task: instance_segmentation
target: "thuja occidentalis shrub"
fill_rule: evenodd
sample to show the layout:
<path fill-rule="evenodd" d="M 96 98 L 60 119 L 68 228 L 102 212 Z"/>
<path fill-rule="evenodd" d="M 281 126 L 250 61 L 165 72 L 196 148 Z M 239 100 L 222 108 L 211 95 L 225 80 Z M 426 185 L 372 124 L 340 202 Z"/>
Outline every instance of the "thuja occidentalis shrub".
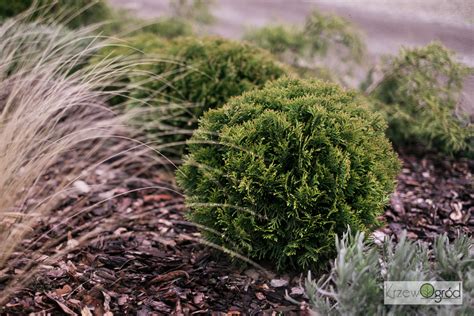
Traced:
<path fill-rule="evenodd" d="M 181 155 L 186 140 L 197 126 L 197 121 L 205 111 L 224 105 L 229 98 L 240 94 L 245 91 L 263 86 L 265 82 L 276 79 L 285 74 L 285 68 L 273 59 L 268 53 L 251 45 L 218 38 L 193 38 L 187 37 L 177 39 L 158 45 L 154 48 L 150 46 L 143 50 L 147 56 L 159 56 L 156 62 L 149 62 L 143 68 L 144 73 L 156 75 L 157 79 L 142 83 L 142 89 L 132 94 L 132 98 L 138 100 L 147 102 L 130 102 L 130 107 L 148 108 L 150 110 L 142 115 L 139 122 L 147 131 L 151 140 L 155 140 L 159 144 L 179 143 L 162 150 L 167 155 Z M 138 75 L 132 81 L 142 81 Z"/>
<path fill-rule="evenodd" d="M 471 118 L 459 106 L 459 98 L 463 86 L 463 82 L 472 69 L 456 61 L 453 53 L 438 43 L 433 43 L 425 47 L 412 49 L 402 49 L 399 55 L 386 61 L 384 78 L 371 94 L 379 102 L 379 107 L 386 113 L 389 124 L 388 135 L 393 142 L 398 145 L 411 144 L 419 144 L 450 154 L 461 154 L 474 155 L 474 126 Z"/>
<path fill-rule="evenodd" d="M 101 22 L 110 17 L 111 11 L 104 0 L 35 0 L 0 0 L 0 20 L 13 17 L 24 12 L 29 9 L 33 10 L 28 16 L 32 18 L 41 18 L 48 17 L 53 18 L 57 22 L 62 22 L 73 28 Z"/>
<path fill-rule="evenodd" d="M 472 315 L 474 311 L 474 288 L 473 239 L 466 235 L 461 235 L 450 242 L 446 234 L 435 237 L 432 247 L 423 243 L 408 240 L 405 230 L 397 243 L 387 237 L 380 245 L 376 244 L 359 232 L 354 235 L 349 231 L 336 241 L 337 257 L 333 262 L 330 272 L 317 280 L 313 280 L 310 273 L 305 283 L 306 292 L 312 310 L 318 315 L 468 315 Z M 429 281 L 431 280 L 442 281 L 463 281 L 463 305 L 384 305 L 383 281 Z"/>
<path fill-rule="evenodd" d="M 190 210 L 187 218 L 204 227 L 203 235 L 210 241 L 228 248 L 252 259 L 273 261 L 280 270 L 293 267 L 319 269 L 335 254 L 334 244 L 335 236 L 344 232 L 348 226 L 368 233 L 379 224 L 377 219 L 395 186 L 395 178 L 399 169 L 399 161 L 384 133 L 386 124 L 382 117 L 366 109 L 352 92 L 346 92 L 336 85 L 320 81 L 284 78 L 267 84 L 263 89 L 251 91 L 232 99 L 223 107 L 207 112 L 200 121 L 200 125 L 189 142 L 189 154 L 177 172 L 178 183 L 184 191 Z"/>

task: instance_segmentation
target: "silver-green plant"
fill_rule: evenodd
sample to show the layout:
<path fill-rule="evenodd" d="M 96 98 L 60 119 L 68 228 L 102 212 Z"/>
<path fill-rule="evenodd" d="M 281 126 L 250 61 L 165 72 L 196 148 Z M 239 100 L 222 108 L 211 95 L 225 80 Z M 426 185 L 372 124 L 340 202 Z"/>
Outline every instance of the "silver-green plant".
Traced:
<path fill-rule="evenodd" d="M 397 244 L 393 239 L 385 239 L 380 246 L 365 238 L 364 234 L 359 232 L 354 235 L 349 230 L 342 238 L 336 240 L 336 247 L 338 254 L 329 273 L 318 280 L 314 280 L 309 272 L 305 285 L 311 309 L 317 315 L 474 315 L 474 277 L 473 238 L 462 234 L 451 243 L 446 234 L 436 237 L 432 248 L 421 242 L 408 240 L 405 231 Z M 424 305 L 383 305 L 383 281 L 407 281 L 463 281 L 463 305 L 446 305 L 442 306 Z"/>

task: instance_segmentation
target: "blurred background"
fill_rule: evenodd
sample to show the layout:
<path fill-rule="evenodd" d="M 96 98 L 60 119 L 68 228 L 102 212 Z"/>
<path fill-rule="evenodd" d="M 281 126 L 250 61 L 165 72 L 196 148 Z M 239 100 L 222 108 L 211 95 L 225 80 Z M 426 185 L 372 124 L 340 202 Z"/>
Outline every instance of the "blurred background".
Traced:
<path fill-rule="evenodd" d="M 360 32 L 361 37 L 367 48 L 367 59 L 373 64 L 377 64 L 383 56 L 397 53 L 401 47 L 418 47 L 426 45 L 433 41 L 440 41 L 448 48 L 456 52 L 456 59 L 474 68 L 474 0 L 296 0 L 292 1 L 282 0 L 202 0 L 209 11 L 212 22 L 207 24 L 203 33 L 220 35 L 229 38 L 240 39 L 253 30 L 269 25 L 303 25 L 307 16 L 314 10 L 342 17 L 353 24 Z M 148 19 L 172 15 L 173 8 L 170 0 L 109 0 L 112 5 L 134 15 Z M 470 116 L 474 115 L 474 76 L 468 76 L 465 82 L 460 105 Z M 357 87 L 365 78 L 367 70 L 359 67 L 352 70 L 351 76 L 345 79 L 346 86 Z M 324 60 L 324 66 L 334 69 L 340 66 L 340 58 L 334 58 L 334 60 Z"/>
<path fill-rule="evenodd" d="M 334 13 L 345 18 L 353 23 L 362 31 L 368 48 L 368 53 L 375 57 L 385 54 L 396 53 L 401 45 L 408 46 L 423 46 L 434 40 L 439 40 L 446 46 L 456 51 L 460 60 L 474 67 L 474 1 L 470 0 L 314 0 L 310 1 L 298 0 L 293 1 L 281 0 L 213 0 L 211 7 L 211 11 L 216 20 L 209 28 L 209 32 L 232 38 L 239 38 L 250 28 L 263 26 L 270 23 L 286 23 L 299 24 L 304 23 L 304 19 L 312 10 L 317 9 L 322 12 Z M 169 0 L 109 0 L 114 5 L 129 10 L 144 18 L 153 18 L 168 14 L 170 9 Z"/>

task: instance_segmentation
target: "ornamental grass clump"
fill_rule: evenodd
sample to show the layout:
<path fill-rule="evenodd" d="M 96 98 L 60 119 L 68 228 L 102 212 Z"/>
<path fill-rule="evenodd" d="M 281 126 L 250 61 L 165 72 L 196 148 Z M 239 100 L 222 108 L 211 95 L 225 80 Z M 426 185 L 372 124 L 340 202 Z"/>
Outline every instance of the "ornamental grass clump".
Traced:
<path fill-rule="evenodd" d="M 92 67 L 85 66 L 87 60 L 93 53 L 107 45 L 103 38 L 92 33 L 93 27 L 71 31 L 55 23 L 41 24 L 37 22 L 27 23 L 28 17 L 16 17 L 0 23 L 0 306 L 6 306 L 10 297 L 35 276 L 39 269 L 56 263 L 74 248 L 111 229 L 113 221 L 98 220 L 92 229 L 87 225 L 83 228 L 69 225 L 70 220 L 91 210 L 91 205 L 100 205 L 105 200 L 86 203 L 87 197 L 81 198 L 74 202 L 69 194 L 76 194 L 75 183 L 104 166 L 104 162 L 113 160 L 114 164 L 122 166 L 130 150 L 139 149 L 134 153 L 133 162 L 149 152 L 130 138 L 132 131 L 125 125 L 132 114 L 118 115 L 105 105 L 105 101 L 124 90 L 105 90 L 121 78 L 123 73 L 129 73 L 135 63 L 100 63 Z M 64 247 L 61 231 L 69 231 L 76 241 L 75 245 Z"/>
<path fill-rule="evenodd" d="M 455 60 L 453 53 L 438 43 L 433 43 L 425 47 L 412 49 L 403 49 L 399 56 L 389 59 L 385 66 L 385 76 L 371 94 L 379 102 L 379 107 L 386 113 L 389 124 L 388 136 L 396 145 L 418 144 L 450 154 L 459 154 L 474 155 L 474 125 L 467 112 L 460 107 L 460 94 L 463 86 L 463 82 L 472 70 Z"/>
<path fill-rule="evenodd" d="M 178 183 L 184 191 L 189 208 L 188 218 L 198 224 L 206 227 L 202 234 L 209 240 L 255 260 L 272 261 L 279 270 L 296 267 L 319 269 L 335 254 L 334 243 L 336 234 L 343 233 L 348 226 L 364 231 L 370 231 L 379 224 L 377 219 L 395 186 L 395 178 L 399 169 L 399 161 L 384 133 L 386 124 L 382 117 L 367 110 L 354 93 L 346 92 L 336 85 L 314 80 L 307 81 L 291 78 L 284 78 L 267 84 L 263 89 L 251 91 L 230 100 L 224 107 L 207 112 L 200 121 L 200 125 L 189 142 L 189 154 L 177 172 Z"/>
<path fill-rule="evenodd" d="M 142 67 L 148 78 L 152 74 L 157 78 L 140 84 L 142 88 L 131 95 L 132 99 L 139 100 L 139 102 L 130 102 L 129 106 L 149 110 L 140 117 L 139 124 L 147 130 L 150 139 L 159 144 L 170 144 L 168 148 L 163 148 L 163 152 L 168 155 L 180 155 L 183 150 L 185 141 L 197 126 L 197 121 L 206 110 L 223 106 L 230 97 L 238 95 L 245 91 L 260 87 L 266 82 L 281 77 L 285 72 L 285 68 L 273 59 L 268 53 L 251 45 L 218 38 L 191 38 L 186 37 L 173 40 L 165 43 L 158 41 L 156 46 L 150 45 L 143 49 L 144 55 L 149 57 L 156 56 L 156 62 L 149 62 Z M 131 78 L 132 82 L 144 82 L 141 77 Z M 134 46 L 133 38 L 129 45 Z M 142 34 L 140 42 L 144 40 Z"/>

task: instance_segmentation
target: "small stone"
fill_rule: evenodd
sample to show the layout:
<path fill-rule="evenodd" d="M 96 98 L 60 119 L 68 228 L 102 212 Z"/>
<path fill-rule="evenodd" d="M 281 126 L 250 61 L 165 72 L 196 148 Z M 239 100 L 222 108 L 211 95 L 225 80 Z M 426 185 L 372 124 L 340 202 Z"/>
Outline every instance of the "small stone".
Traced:
<path fill-rule="evenodd" d="M 90 192 L 90 187 L 86 182 L 81 180 L 78 180 L 74 182 L 73 185 L 79 192 L 85 194 Z"/>
<path fill-rule="evenodd" d="M 296 296 L 300 296 L 304 294 L 305 292 L 303 288 L 299 286 L 297 287 L 292 287 L 291 290 L 290 295 Z"/>
<path fill-rule="evenodd" d="M 288 281 L 283 279 L 272 279 L 270 285 L 275 288 L 284 287 L 288 285 Z"/>
<path fill-rule="evenodd" d="M 79 245 L 79 241 L 78 241 L 75 239 L 69 239 L 68 241 L 67 239 L 66 245 L 66 249 L 73 249 L 77 247 Z"/>
<path fill-rule="evenodd" d="M 387 236 L 387 234 L 380 230 L 377 230 L 372 233 L 372 236 L 375 244 L 380 245 L 381 245 Z"/>

